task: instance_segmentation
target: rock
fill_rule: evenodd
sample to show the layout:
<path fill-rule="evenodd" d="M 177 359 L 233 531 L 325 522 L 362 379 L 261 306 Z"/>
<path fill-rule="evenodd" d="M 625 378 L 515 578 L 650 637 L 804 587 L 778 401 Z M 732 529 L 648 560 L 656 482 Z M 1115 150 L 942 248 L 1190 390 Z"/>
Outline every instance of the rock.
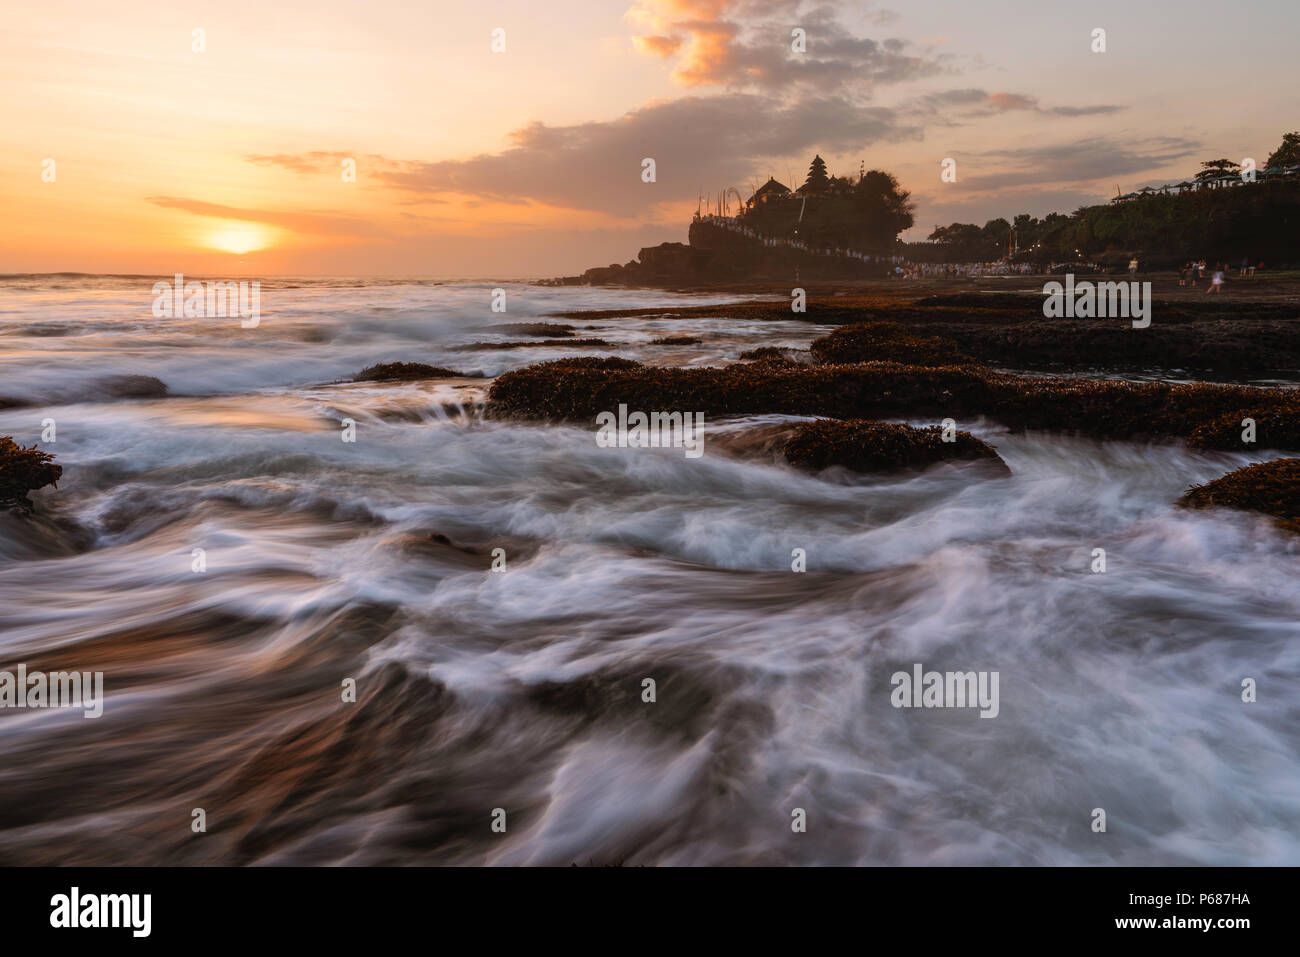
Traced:
<path fill-rule="evenodd" d="M 563 360 L 514 370 L 495 379 L 490 390 L 489 415 L 584 420 L 625 403 L 632 409 L 702 412 L 712 416 L 773 413 L 843 418 L 987 416 L 1018 430 L 1043 430 L 1117 439 L 1186 439 L 1208 422 L 1245 408 L 1277 419 L 1300 418 L 1300 390 L 1205 384 L 1177 384 L 1009 375 L 976 365 L 926 366 L 884 362 L 808 366 L 762 361 L 717 368 L 656 368 L 635 364 L 582 366 Z"/>
<path fill-rule="evenodd" d="M 0 436 L 0 507 L 28 509 L 32 506 L 27 494 L 48 485 L 56 487 L 63 470 L 61 466 L 54 464 L 52 454 L 42 451 L 34 445 L 29 448 L 20 447 L 10 436 Z"/>
<path fill-rule="evenodd" d="M 812 342 L 811 351 L 814 359 L 821 363 L 842 363 L 880 361 L 891 361 L 919 365 L 951 365 L 974 362 L 970 357 L 959 352 L 955 342 L 946 338 L 915 335 L 896 322 L 871 322 L 843 326 Z"/>
<path fill-rule="evenodd" d="M 501 351 L 522 348 L 553 347 L 608 347 L 612 344 L 600 338 L 570 338 L 562 339 L 519 340 L 502 342 L 476 342 L 452 347 L 454 351 L 468 351 L 491 350 Z"/>
<path fill-rule="evenodd" d="M 488 331 L 496 333 L 522 335 L 542 338 L 572 336 L 574 328 L 572 325 L 561 323 L 539 322 L 530 323 L 505 323 L 489 326 Z"/>
<path fill-rule="evenodd" d="M 1195 429 L 1189 439 L 1189 445 L 1197 448 L 1227 451 L 1240 451 L 1256 449 L 1300 450 L 1300 419 L 1283 411 L 1271 411 L 1254 408 L 1242 408 L 1216 417 Z M 1247 442 L 1242 438 L 1247 428 L 1243 423 L 1247 418 L 1254 421 L 1254 442 Z"/>
<path fill-rule="evenodd" d="M 363 370 L 352 380 L 357 382 L 370 381 L 410 381 L 437 378 L 456 378 L 463 377 L 461 373 L 444 368 L 420 363 L 393 362 L 369 366 Z"/>
<path fill-rule="evenodd" d="M 1204 485 L 1193 486 L 1179 498 L 1178 505 L 1191 508 L 1206 508 L 1219 507 L 1258 512 L 1272 517 L 1278 526 L 1300 534 L 1300 459 L 1288 458 L 1247 466 L 1233 471 Z"/>
<path fill-rule="evenodd" d="M 983 460 L 995 463 L 1002 474 L 1010 474 L 1008 468 L 992 447 L 968 432 L 954 430 L 951 441 L 944 441 L 944 430 L 939 426 L 919 428 L 901 424 L 853 419 L 849 420 L 821 420 L 803 425 L 786 444 L 783 454 L 791 464 L 808 470 L 819 471 L 831 466 L 841 466 L 859 472 L 881 472 L 924 467 L 941 461 L 956 460 Z"/>

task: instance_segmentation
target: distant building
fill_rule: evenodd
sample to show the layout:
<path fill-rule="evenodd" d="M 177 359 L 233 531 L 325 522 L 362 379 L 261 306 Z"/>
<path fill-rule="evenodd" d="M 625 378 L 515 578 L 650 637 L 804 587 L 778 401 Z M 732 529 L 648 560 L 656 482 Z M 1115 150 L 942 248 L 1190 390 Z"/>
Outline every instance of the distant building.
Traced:
<path fill-rule="evenodd" d="M 798 194 L 805 197 L 812 196 L 822 196 L 830 190 L 830 182 L 825 162 L 820 155 L 816 155 L 811 163 L 808 176 L 803 186 L 799 189 Z"/>
<path fill-rule="evenodd" d="M 756 190 L 748 205 L 752 206 L 778 200 L 788 199 L 792 194 L 790 188 L 770 177 L 767 181 Z"/>

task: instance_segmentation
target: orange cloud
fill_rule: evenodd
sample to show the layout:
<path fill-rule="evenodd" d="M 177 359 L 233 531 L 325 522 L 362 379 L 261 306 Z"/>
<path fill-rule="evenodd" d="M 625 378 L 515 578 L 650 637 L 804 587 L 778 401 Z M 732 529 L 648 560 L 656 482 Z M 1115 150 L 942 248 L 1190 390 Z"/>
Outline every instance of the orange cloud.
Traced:
<path fill-rule="evenodd" d="M 632 38 L 638 51 L 662 59 L 676 59 L 673 80 L 686 87 L 710 85 L 785 91 L 796 83 L 823 92 L 853 87 L 863 90 L 878 83 L 894 83 L 938 72 L 939 66 L 933 58 L 911 54 L 907 43 L 897 39 L 876 40 L 856 36 L 839 21 L 833 7 L 821 6 L 803 10 L 798 0 L 643 0 L 626 15 L 644 34 Z M 791 31 L 794 23 L 806 31 L 807 49 L 797 52 L 791 49 Z M 873 25 L 888 23 L 893 18 L 883 10 L 869 17 Z"/>
<path fill-rule="evenodd" d="M 987 101 L 989 105 L 999 111 L 1018 110 L 1033 110 L 1038 108 L 1036 97 L 1006 92 L 994 92 L 989 94 Z"/>
<path fill-rule="evenodd" d="M 633 37 L 633 44 L 640 52 L 666 59 L 676 53 L 683 43 L 682 38 L 661 35 Z"/>

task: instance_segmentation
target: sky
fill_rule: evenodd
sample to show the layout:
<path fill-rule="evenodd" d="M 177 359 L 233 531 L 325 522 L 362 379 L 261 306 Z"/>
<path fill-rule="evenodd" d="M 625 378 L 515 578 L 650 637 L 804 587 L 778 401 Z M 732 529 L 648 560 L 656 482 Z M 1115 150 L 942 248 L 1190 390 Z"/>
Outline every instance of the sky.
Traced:
<path fill-rule="evenodd" d="M 839 175 L 855 175 L 861 166 L 893 172 L 917 203 L 916 226 L 903 237 L 922 240 L 936 225 L 1071 210 L 1135 189 L 1189 178 L 1205 158 L 1264 159 L 1300 121 L 1294 38 L 1300 34 L 1300 5 L 1293 0 L 1051 3 L 998 0 L 825 3 L 782 0 L 489 0 L 451 3 L 408 0 L 224 2 L 49 0 L 36 4 L 0 1 L 0 210 L 0 273 L 76 271 L 148 274 L 406 276 L 513 279 L 563 275 L 634 258 L 640 247 L 685 239 L 700 196 L 733 187 L 746 197 L 769 176 L 799 186 L 815 152 Z M 946 158 L 956 162 L 956 182 L 940 179 Z M 654 182 L 642 180 L 645 158 L 654 159 Z M 1105 30 L 1105 52 L 1093 52 L 1097 28 Z M 795 29 L 803 30 L 805 51 L 793 51 Z"/>

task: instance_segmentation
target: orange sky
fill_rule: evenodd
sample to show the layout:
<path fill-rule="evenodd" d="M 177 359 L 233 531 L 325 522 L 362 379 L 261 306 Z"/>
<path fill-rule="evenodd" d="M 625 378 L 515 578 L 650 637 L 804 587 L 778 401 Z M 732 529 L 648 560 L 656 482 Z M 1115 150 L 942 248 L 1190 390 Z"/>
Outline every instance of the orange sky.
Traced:
<path fill-rule="evenodd" d="M 895 172 L 919 201 L 917 238 L 937 223 L 1072 208 L 1145 183 L 1186 177 L 1204 157 L 1264 155 L 1293 127 L 1295 5 L 1259 3 L 1228 19 L 1207 4 L 1095 3 L 1076 16 L 1016 3 L 913 3 L 899 13 L 859 3 L 831 7 L 767 0 L 434 4 L 420 11 L 403 2 L 56 2 L 7 10 L 0 42 L 0 202 L 7 226 L 0 240 L 0 271 L 471 276 L 508 278 L 566 273 L 633 257 L 641 245 L 682 239 L 698 193 L 735 184 L 744 194 L 769 173 L 799 182 L 814 150 L 827 157 L 833 173 L 856 172 L 859 161 Z M 790 26 L 807 29 L 808 58 L 790 62 Z M 1100 56 L 1087 49 L 1091 27 L 1108 24 L 1110 50 Z M 937 164 L 946 155 L 958 158 L 959 183 L 940 184 Z M 656 184 L 639 179 L 645 155 L 659 163 Z M 506 29 L 506 52 L 489 49 L 496 26 Z M 340 176 L 344 158 L 356 160 L 356 183 Z M 41 180 L 46 159 L 54 160 L 54 182 Z M 194 29 L 204 30 L 205 50 L 194 51 Z"/>

